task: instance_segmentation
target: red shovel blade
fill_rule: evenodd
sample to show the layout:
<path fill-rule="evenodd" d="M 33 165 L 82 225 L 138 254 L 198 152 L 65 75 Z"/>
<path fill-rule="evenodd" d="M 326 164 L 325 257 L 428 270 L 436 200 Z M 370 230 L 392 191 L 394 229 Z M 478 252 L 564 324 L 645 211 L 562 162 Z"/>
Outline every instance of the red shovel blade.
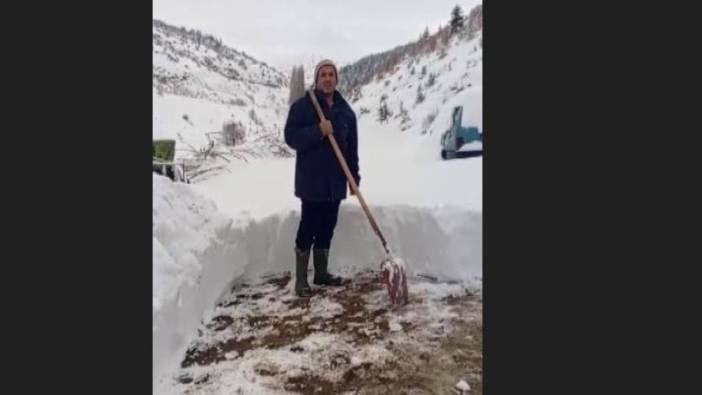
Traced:
<path fill-rule="evenodd" d="M 388 257 L 381 263 L 382 275 L 382 279 L 388 290 L 389 297 L 392 305 L 394 306 L 407 304 L 409 302 L 408 298 L 407 281 L 404 262 L 398 258 Z"/>

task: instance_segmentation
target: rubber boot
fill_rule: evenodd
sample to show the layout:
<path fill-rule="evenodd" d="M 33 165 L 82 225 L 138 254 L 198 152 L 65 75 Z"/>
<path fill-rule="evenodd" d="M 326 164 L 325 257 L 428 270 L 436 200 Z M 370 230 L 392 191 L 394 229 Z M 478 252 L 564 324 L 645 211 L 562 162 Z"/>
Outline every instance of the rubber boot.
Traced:
<path fill-rule="evenodd" d="M 307 297 L 312 295 L 312 291 L 310 285 L 309 287 L 307 276 L 308 276 L 307 272 L 310 254 L 310 250 L 304 251 L 295 248 L 296 262 L 296 273 L 295 292 L 298 297 Z"/>
<path fill-rule="evenodd" d="M 313 283 L 316 285 L 325 285 L 338 286 L 342 285 L 342 278 L 337 276 L 332 275 L 327 271 L 329 256 L 329 249 L 314 249 L 313 258 L 314 270 L 314 278 Z"/>

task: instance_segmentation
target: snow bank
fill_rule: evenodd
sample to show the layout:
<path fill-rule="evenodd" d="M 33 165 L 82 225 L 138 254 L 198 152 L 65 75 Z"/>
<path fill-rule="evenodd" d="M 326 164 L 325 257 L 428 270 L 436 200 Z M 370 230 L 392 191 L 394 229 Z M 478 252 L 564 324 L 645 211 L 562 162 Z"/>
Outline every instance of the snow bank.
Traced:
<path fill-rule="evenodd" d="M 392 252 L 405 261 L 407 275 L 423 274 L 432 276 L 442 281 L 454 280 L 467 283 L 479 289 L 482 277 L 482 214 L 456 207 L 426 208 L 392 205 L 371 208 L 372 213 L 378 223 Z M 380 242 L 370 226 L 363 210 L 357 205 L 342 205 L 340 216 L 332 246 L 332 251 L 335 264 L 360 269 L 377 268 L 384 255 Z"/>
<path fill-rule="evenodd" d="M 153 367 L 155 380 L 162 371 L 169 370 L 176 366 L 197 326 L 204 311 L 212 306 L 228 280 L 240 274 L 236 265 L 208 257 L 216 250 L 226 250 L 227 246 L 217 242 L 221 230 L 229 228 L 231 220 L 219 213 L 214 203 L 198 194 L 187 184 L 173 183 L 170 179 L 153 174 Z"/>
<path fill-rule="evenodd" d="M 379 207 L 371 206 L 371 210 L 393 253 L 405 261 L 408 275 L 424 274 L 434 277 L 441 281 L 461 281 L 477 289 L 481 287 L 482 271 L 482 214 L 454 207 L 445 207 L 432 209 L 393 205 Z M 253 220 L 233 226 L 221 234 L 219 242 L 228 245 L 225 258 L 216 255 L 224 252 L 222 248 L 214 250 L 204 258 L 223 259 L 238 267 L 239 278 L 231 280 L 247 281 L 261 276 L 293 270 L 294 242 L 300 215 L 296 209 L 271 215 L 261 220 Z M 363 211 L 358 205 L 342 204 L 330 251 L 330 270 L 351 275 L 367 269 L 378 269 L 385 254 Z"/>

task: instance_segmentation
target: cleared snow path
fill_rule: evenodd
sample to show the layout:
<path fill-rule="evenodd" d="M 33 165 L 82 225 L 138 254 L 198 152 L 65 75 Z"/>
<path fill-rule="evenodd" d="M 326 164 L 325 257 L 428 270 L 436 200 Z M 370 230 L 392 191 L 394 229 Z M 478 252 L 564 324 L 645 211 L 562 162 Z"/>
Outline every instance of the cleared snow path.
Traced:
<path fill-rule="evenodd" d="M 398 309 L 389 309 L 385 290 L 379 282 L 377 270 L 357 273 L 344 287 L 314 288 L 315 295 L 310 298 L 297 298 L 287 290 L 294 282 L 289 273 L 263 277 L 254 282 L 238 282 L 198 329 L 199 335 L 185 353 L 179 371 L 171 375 L 171 394 L 269 394 L 292 393 L 317 394 L 348 393 L 378 394 L 397 393 L 450 393 L 457 380 L 464 380 L 482 392 L 482 302 L 459 284 L 437 283 L 415 278 L 410 281 L 412 292 L 410 304 Z"/>
<path fill-rule="evenodd" d="M 224 295 L 238 282 L 253 281 L 264 276 L 289 271 L 293 264 L 293 244 L 299 217 L 298 210 L 286 210 L 261 219 L 239 218 L 224 220 L 228 216 L 216 211 L 212 202 L 194 192 L 191 186 L 174 184 L 162 177 L 154 176 L 154 269 L 159 280 L 172 279 L 172 283 L 154 287 L 154 364 L 156 393 L 170 393 L 174 371 L 182 361 L 189 344 L 195 337 L 203 318 L 209 315 Z M 482 265 L 481 214 L 462 209 L 445 207 L 432 209 L 391 205 L 371 208 L 392 247 L 407 263 L 409 276 L 428 275 L 442 281 L 461 282 L 461 286 L 475 293 L 480 293 Z M 332 245 L 331 269 L 350 278 L 377 268 L 384 252 L 359 205 L 344 204 L 341 208 L 339 222 Z M 166 220 L 168 212 L 177 218 Z M 191 213 L 190 217 L 183 219 L 184 213 Z M 412 296 L 418 289 L 409 289 Z"/>

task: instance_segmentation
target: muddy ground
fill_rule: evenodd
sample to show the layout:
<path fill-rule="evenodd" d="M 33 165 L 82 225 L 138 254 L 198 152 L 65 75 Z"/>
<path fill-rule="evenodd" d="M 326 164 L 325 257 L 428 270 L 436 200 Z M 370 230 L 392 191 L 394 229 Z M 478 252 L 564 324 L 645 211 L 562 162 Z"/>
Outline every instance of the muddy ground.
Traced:
<path fill-rule="evenodd" d="M 175 392 L 185 394 L 271 393 L 330 394 L 461 394 L 456 385 L 461 379 L 470 385 L 470 390 L 463 393 L 482 394 L 482 300 L 458 284 L 444 284 L 421 278 L 409 278 L 410 304 L 397 309 L 390 308 L 385 290 L 377 272 L 367 271 L 359 274 L 341 287 L 319 287 L 311 298 L 297 298 L 291 292 L 291 279 L 289 273 L 266 277 L 256 284 L 239 284 L 221 303 L 199 331 L 198 336 L 184 356 L 174 387 Z"/>

